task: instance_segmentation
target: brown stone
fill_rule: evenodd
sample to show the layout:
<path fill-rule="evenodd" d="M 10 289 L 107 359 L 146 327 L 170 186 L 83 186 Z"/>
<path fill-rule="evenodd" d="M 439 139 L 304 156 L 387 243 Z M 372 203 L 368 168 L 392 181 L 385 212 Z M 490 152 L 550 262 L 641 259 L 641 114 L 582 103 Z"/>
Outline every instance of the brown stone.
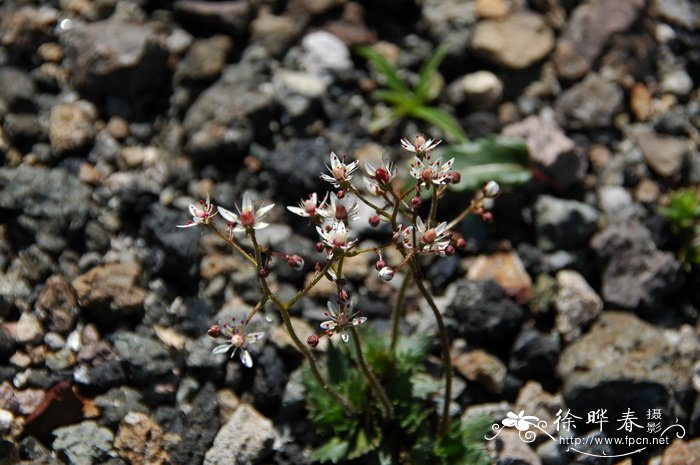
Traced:
<path fill-rule="evenodd" d="M 133 465 L 163 465 L 170 462 L 168 455 L 163 448 L 163 431 L 160 426 L 144 413 L 129 412 L 120 423 L 118 432 L 115 439 L 114 445 L 119 455 Z"/>
<path fill-rule="evenodd" d="M 653 114 L 653 103 L 651 93 L 645 85 L 641 83 L 637 83 L 632 88 L 630 98 L 630 106 L 635 118 L 639 121 L 647 121 Z"/>
<path fill-rule="evenodd" d="M 482 350 L 476 350 L 461 354 L 454 358 L 453 365 L 457 371 L 461 374 L 468 380 L 481 385 L 490 392 L 499 393 L 503 391 L 504 386 L 507 373 L 507 368 L 500 359 Z"/>
<path fill-rule="evenodd" d="M 662 457 L 661 465 L 700 465 L 700 459 L 697 455 L 693 454 L 687 442 L 680 439 L 675 439 L 665 450 Z"/>
<path fill-rule="evenodd" d="M 467 276 L 468 280 L 494 280 L 505 290 L 507 294 L 515 298 L 516 301 L 521 304 L 528 302 L 532 297 L 533 293 L 532 288 L 532 281 L 523 264 L 516 252 L 499 252 L 489 255 L 484 255 L 478 256 L 470 266 Z"/>

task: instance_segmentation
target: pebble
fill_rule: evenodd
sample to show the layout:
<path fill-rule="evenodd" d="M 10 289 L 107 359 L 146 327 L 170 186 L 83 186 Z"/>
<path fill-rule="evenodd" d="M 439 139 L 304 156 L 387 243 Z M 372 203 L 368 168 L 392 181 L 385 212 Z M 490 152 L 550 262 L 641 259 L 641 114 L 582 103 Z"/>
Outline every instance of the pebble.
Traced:
<path fill-rule="evenodd" d="M 582 275 L 575 271 L 569 270 L 563 270 L 557 273 L 556 278 L 558 289 L 554 301 L 557 313 L 556 318 L 556 328 L 566 341 L 570 342 L 579 337 L 585 328 L 593 322 L 602 313 L 603 303 L 601 299 L 591 287 Z"/>
<path fill-rule="evenodd" d="M 467 279 L 472 280 L 495 280 L 508 295 L 513 297 L 518 303 L 523 304 L 527 303 L 532 297 L 533 293 L 532 286 L 532 281 L 517 253 L 510 250 L 510 252 L 500 252 L 489 255 L 480 255 L 469 265 Z"/>
<path fill-rule="evenodd" d="M 496 357 L 482 350 L 476 350 L 461 354 L 453 358 L 453 367 L 468 380 L 476 383 L 482 386 L 490 392 L 497 393 L 502 393 L 505 386 L 507 371 L 506 366 Z"/>
<path fill-rule="evenodd" d="M 475 5 L 478 15 L 484 18 L 497 19 L 506 16 L 510 10 L 509 2 L 506 0 L 476 0 Z"/>
<path fill-rule="evenodd" d="M 554 35 L 541 16 L 535 13 L 524 11 L 513 13 L 504 19 L 496 20 L 486 20 L 478 22 L 473 31 L 470 44 L 472 49 L 497 64 L 512 69 L 524 69 L 538 62 L 548 55 L 554 46 Z"/>
<path fill-rule="evenodd" d="M 170 357 L 169 353 L 164 346 L 154 339 L 130 332 L 120 331 L 111 336 L 115 348 L 120 358 L 126 365 L 128 377 L 134 383 L 138 385 L 150 382 L 161 376 L 168 374 L 173 370 L 174 364 Z"/>
<path fill-rule="evenodd" d="M 637 142 L 642 152 L 645 161 L 652 170 L 659 175 L 666 178 L 670 178 L 677 177 L 680 173 L 685 159 L 690 150 L 690 145 L 687 140 L 683 138 L 656 134 L 652 132 L 643 132 L 637 135 Z"/>
<path fill-rule="evenodd" d="M 303 26 L 298 20 L 289 16 L 279 16 L 271 14 L 268 10 L 263 9 L 257 17 L 253 21 L 251 25 L 251 43 L 261 46 L 273 56 L 282 56 L 298 38 L 303 31 Z"/>
<path fill-rule="evenodd" d="M 489 109 L 495 107 L 501 100 L 503 92 L 503 82 L 492 72 L 483 70 L 467 74 L 450 84 L 447 90 L 448 96 L 453 104 L 460 104 L 466 102 L 470 108 L 479 109 Z"/>
<path fill-rule="evenodd" d="M 18 321 L 16 329 L 17 337 L 17 342 L 25 344 L 35 344 L 42 340 L 44 336 L 44 330 L 38 318 L 32 313 L 23 312 Z"/>
<path fill-rule="evenodd" d="M 242 404 L 236 410 L 229 420 L 219 431 L 212 446 L 207 452 L 204 459 L 204 465 L 244 465 L 258 462 L 265 459 L 272 451 L 272 447 L 276 434 L 271 421 L 260 414 L 252 407 L 246 404 Z"/>
<path fill-rule="evenodd" d="M 615 115 L 621 110 L 624 96 L 622 91 L 616 83 L 600 75 L 593 73 L 588 73 L 582 82 L 576 84 L 561 94 L 554 105 L 558 123 L 568 129 L 576 130 L 583 129 L 592 129 L 611 126 Z"/>
<path fill-rule="evenodd" d="M 167 452 L 163 449 L 164 445 L 163 431 L 160 426 L 144 413 L 130 412 L 121 420 L 114 442 L 114 446 L 120 456 L 133 465 L 163 465 L 169 463 Z"/>
<path fill-rule="evenodd" d="M 227 57 L 233 46 L 233 41 L 229 36 L 221 35 L 216 35 L 206 39 L 198 39 L 193 42 L 183 60 L 179 63 L 175 73 L 175 79 L 181 81 L 210 81 L 219 77 L 225 66 Z"/>
<path fill-rule="evenodd" d="M 506 126 L 501 133 L 506 136 L 523 138 L 528 146 L 532 162 L 556 185 L 566 188 L 582 181 L 587 173 L 588 163 L 583 152 L 559 127 L 536 116 L 530 116 L 522 121 Z"/>
<path fill-rule="evenodd" d="M 541 459 L 521 438 L 517 430 L 509 429 L 504 429 L 494 441 L 496 441 L 496 448 L 498 451 L 498 463 L 510 464 L 510 463 L 522 465 L 542 465 Z"/>
<path fill-rule="evenodd" d="M 352 64 L 348 47 L 339 38 L 328 32 L 322 31 L 318 31 L 306 35 L 302 40 L 302 46 L 303 54 L 302 61 L 304 69 L 310 73 L 324 77 L 330 74 L 346 71 L 352 69 Z"/>
<path fill-rule="evenodd" d="M 84 422 L 56 429 L 54 432 L 56 438 L 53 443 L 53 447 L 66 461 L 68 465 L 92 465 L 103 462 L 109 458 L 114 436 L 112 432 L 108 429 L 100 426 L 94 421 L 84 421 Z"/>
<path fill-rule="evenodd" d="M 93 142 L 95 135 L 95 121 L 97 117 L 97 111 L 93 105 L 86 101 L 79 101 L 75 103 L 68 103 L 58 104 L 52 107 L 49 119 L 49 137 L 53 151 L 58 154 L 63 154 L 78 151 L 86 148 Z"/>
<path fill-rule="evenodd" d="M 581 3 L 573 12 L 557 45 L 554 55 L 554 62 L 560 76 L 569 79 L 576 79 L 581 77 L 590 70 L 594 62 L 604 48 L 611 36 L 617 33 L 626 31 L 638 17 L 645 4 L 644 0 L 604 0 L 596 2 L 590 1 Z"/>
<path fill-rule="evenodd" d="M 631 195 L 623 186 L 602 186 L 598 191 L 598 203 L 599 207 L 606 217 L 608 222 L 621 221 L 625 221 L 633 218 L 636 213 L 636 208 Z"/>
<path fill-rule="evenodd" d="M 599 214 L 596 209 L 585 203 L 572 200 L 566 200 L 542 194 L 536 201 L 534 210 L 535 214 L 535 231 L 538 245 L 544 250 L 549 251 L 559 249 L 570 249 L 583 245 L 586 241 L 597 229 Z"/>

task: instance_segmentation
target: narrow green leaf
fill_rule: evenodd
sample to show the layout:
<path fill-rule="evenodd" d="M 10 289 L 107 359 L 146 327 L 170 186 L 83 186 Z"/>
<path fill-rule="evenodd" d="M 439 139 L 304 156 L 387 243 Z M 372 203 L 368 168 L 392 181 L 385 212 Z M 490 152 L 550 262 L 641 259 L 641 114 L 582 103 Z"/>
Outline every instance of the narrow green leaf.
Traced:
<path fill-rule="evenodd" d="M 330 461 L 334 463 L 337 463 L 343 459 L 347 453 L 349 447 L 349 443 L 337 437 L 333 437 L 332 439 L 314 451 L 311 455 L 311 459 L 314 461 L 326 462 Z"/>
<path fill-rule="evenodd" d="M 361 56 L 368 60 L 381 75 L 383 75 L 386 80 L 389 87 L 396 92 L 408 95 L 409 91 L 399 76 L 395 67 L 382 55 L 370 47 L 366 46 L 361 46 L 356 49 L 356 52 Z"/>
<path fill-rule="evenodd" d="M 378 100 L 397 105 L 410 106 L 416 105 L 412 98 L 409 97 L 404 94 L 390 90 L 380 89 L 372 92 L 372 97 Z"/>
<path fill-rule="evenodd" d="M 458 143 L 466 142 L 468 138 L 461 126 L 455 118 L 448 114 L 436 108 L 422 106 L 412 110 L 410 114 L 415 117 L 423 120 L 438 127 L 445 135 L 445 137 L 451 141 Z"/>
<path fill-rule="evenodd" d="M 419 72 L 419 80 L 415 90 L 415 97 L 417 101 L 422 103 L 426 101 L 430 87 L 432 77 L 444 59 L 447 53 L 447 47 L 440 45 L 433 53 L 423 64 Z"/>

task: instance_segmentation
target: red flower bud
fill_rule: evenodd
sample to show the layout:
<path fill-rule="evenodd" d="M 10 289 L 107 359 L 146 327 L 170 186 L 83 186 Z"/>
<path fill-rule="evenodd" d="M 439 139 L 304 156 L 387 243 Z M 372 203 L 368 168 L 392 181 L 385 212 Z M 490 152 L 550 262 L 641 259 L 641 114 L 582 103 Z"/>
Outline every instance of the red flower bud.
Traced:
<path fill-rule="evenodd" d="M 325 247 L 323 243 L 321 242 L 317 242 L 314 247 L 317 252 L 321 252 L 323 251 Z"/>
<path fill-rule="evenodd" d="M 212 324 L 207 331 L 207 333 L 210 337 L 214 338 L 218 338 L 221 334 L 221 329 L 218 324 Z"/>
<path fill-rule="evenodd" d="M 375 264 L 375 269 L 378 271 L 387 266 L 386 262 L 384 260 L 380 259 Z"/>
<path fill-rule="evenodd" d="M 416 196 L 411 199 L 411 205 L 415 208 L 420 206 L 422 202 L 420 196 Z"/>
<path fill-rule="evenodd" d="M 460 237 L 456 242 L 456 246 L 461 249 L 463 249 L 467 247 L 467 241 L 462 237 Z"/>
<path fill-rule="evenodd" d="M 312 347 L 316 347 L 319 343 L 319 338 L 316 334 L 309 336 L 307 339 L 307 343 Z"/>
<path fill-rule="evenodd" d="M 452 245 L 447 245 L 444 250 L 444 254 L 447 256 L 451 256 L 455 254 L 456 250 L 455 249 Z"/>
<path fill-rule="evenodd" d="M 372 227 L 376 227 L 379 225 L 380 221 L 380 219 L 378 215 L 373 215 L 369 217 L 369 223 Z"/>
<path fill-rule="evenodd" d="M 265 278 L 269 276 L 269 269 L 265 268 L 261 268 L 258 273 L 260 278 Z"/>
<path fill-rule="evenodd" d="M 297 271 L 299 271 L 303 269 L 304 265 L 304 261 L 302 257 L 298 255 L 292 255 L 287 257 L 287 261 L 289 266 L 293 269 Z"/>
<path fill-rule="evenodd" d="M 380 184 L 387 184 L 390 180 L 390 175 L 389 171 L 384 168 L 380 168 L 382 167 L 376 169 L 375 173 L 375 177 L 376 181 Z"/>
<path fill-rule="evenodd" d="M 345 190 L 341 189 L 337 191 L 336 195 L 338 199 L 342 199 L 344 198 L 346 193 Z"/>

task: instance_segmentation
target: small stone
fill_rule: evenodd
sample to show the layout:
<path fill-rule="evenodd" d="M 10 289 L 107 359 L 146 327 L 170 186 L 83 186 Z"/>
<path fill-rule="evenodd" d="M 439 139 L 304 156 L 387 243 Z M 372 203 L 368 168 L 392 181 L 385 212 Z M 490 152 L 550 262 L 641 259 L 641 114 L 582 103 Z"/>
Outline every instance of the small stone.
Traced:
<path fill-rule="evenodd" d="M 114 346 L 120 357 L 126 364 L 129 379 L 138 384 L 144 384 L 153 381 L 157 378 L 173 371 L 174 365 L 169 353 L 164 346 L 154 339 L 130 332 L 121 331 L 112 335 Z"/>
<path fill-rule="evenodd" d="M 119 428 L 114 442 L 114 446 L 120 457 L 125 458 L 131 465 L 161 465 L 169 463 L 167 453 L 163 448 L 163 431 L 160 426 L 144 413 L 129 412 L 120 423 Z"/>
<path fill-rule="evenodd" d="M 176 80 L 183 81 L 210 81 L 215 79 L 220 76 L 226 63 L 226 59 L 233 45 L 231 37 L 222 35 L 216 35 L 206 39 L 196 40 L 189 49 L 186 56 L 178 65 L 175 75 Z"/>
<path fill-rule="evenodd" d="M 623 186 L 602 186 L 598 191 L 598 203 L 600 208 L 607 218 L 608 222 L 625 221 L 634 217 L 636 213 L 636 209 L 631 195 Z"/>
<path fill-rule="evenodd" d="M 248 1 L 220 1 L 214 2 L 207 0 L 176 0 L 173 6 L 176 13 L 188 21 L 199 26 L 211 31 L 239 35 L 246 33 L 250 19 L 251 5 Z"/>
<path fill-rule="evenodd" d="M 125 264 L 113 263 L 96 267 L 75 279 L 72 284 L 81 306 L 88 309 L 104 324 L 112 323 L 142 310 L 144 301 L 148 293 L 138 285 L 141 274 L 141 268 L 135 264 Z"/>
<path fill-rule="evenodd" d="M 274 15 L 263 9 L 251 25 L 251 43 L 259 45 L 265 49 L 273 56 L 280 56 L 285 53 L 303 31 L 303 25 L 297 20 L 288 16 L 280 16 Z"/>
<path fill-rule="evenodd" d="M 56 429 L 53 433 L 57 437 L 53 443 L 53 447 L 69 465 L 91 465 L 102 462 L 108 459 L 111 450 L 114 437 L 112 432 L 108 429 L 100 426 L 92 420 Z"/>
<path fill-rule="evenodd" d="M 102 410 L 102 414 L 101 421 L 112 427 L 116 426 L 127 414 L 136 412 L 147 413 L 148 409 L 142 402 L 141 394 L 134 389 L 124 386 L 120 386 L 111 389 L 106 393 L 95 398 L 93 404 Z"/>
<path fill-rule="evenodd" d="M 97 113 L 93 105 L 85 101 L 81 101 L 74 103 L 59 104 L 52 107 L 49 122 L 49 137 L 52 148 L 56 153 L 60 154 L 77 151 L 87 147 L 94 140 L 95 134 L 94 124 L 96 119 Z"/>
<path fill-rule="evenodd" d="M 556 328 L 563 336 L 568 343 L 580 336 L 583 330 L 601 314 L 603 309 L 603 302 L 582 276 L 578 272 L 570 270 L 563 270 L 557 273 L 556 278 L 558 289 L 554 302 L 557 311 L 556 322 Z"/>
<path fill-rule="evenodd" d="M 5 102 L 9 106 L 9 110 L 17 111 L 20 110 L 26 111 L 34 106 L 34 100 L 36 91 L 34 82 L 30 75 L 18 68 L 4 66 L 0 66 L 0 100 Z"/>
<path fill-rule="evenodd" d="M 118 116 L 112 116 L 107 123 L 106 129 L 112 137 L 118 140 L 122 140 L 129 136 L 129 127 L 128 123 L 125 119 Z"/>
<path fill-rule="evenodd" d="M 653 134 L 653 132 L 643 132 L 637 136 L 637 141 L 646 162 L 653 171 L 659 175 L 665 177 L 674 177 L 679 175 L 685 158 L 690 150 L 690 145 L 686 139 L 670 136 Z"/>
<path fill-rule="evenodd" d="M 495 440 L 497 443 L 496 448 L 498 451 L 498 459 L 496 463 L 526 465 L 541 465 L 542 463 L 539 457 L 526 443 L 522 441 L 518 431 L 510 429 L 504 429 Z"/>
<path fill-rule="evenodd" d="M 505 386 L 507 369 L 503 363 L 496 357 L 482 350 L 476 350 L 458 355 L 453 361 L 453 367 L 468 380 L 481 385 L 487 390 L 494 393 L 501 393 Z"/>
<path fill-rule="evenodd" d="M 73 329 L 79 312 L 77 296 L 69 282 L 61 275 L 53 275 L 46 280 L 44 287 L 37 301 L 37 308 L 45 312 L 49 315 L 49 328 L 53 331 L 63 334 L 67 333 Z"/>
<path fill-rule="evenodd" d="M 692 1 L 686 0 L 655 0 L 651 2 L 651 12 L 657 15 L 675 25 L 683 27 L 690 30 L 697 27 L 700 16 L 700 11 L 697 4 Z"/>
<path fill-rule="evenodd" d="M 271 421 L 264 417 L 249 405 L 243 404 L 238 407 L 230 419 L 219 431 L 212 446 L 205 454 L 204 465 L 244 465 L 258 462 L 265 459 L 272 451 L 272 446 L 276 435 Z"/>
<path fill-rule="evenodd" d="M 653 181 L 649 179 L 642 179 L 636 187 L 634 193 L 634 197 L 637 202 L 648 204 L 655 204 L 658 202 L 661 192 L 658 184 Z"/>
<path fill-rule="evenodd" d="M 512 251 L 510 252 L 500 252 L 489 255 L 479 255 L 469 267 L 467 279 L 474 280 L 493 280 L 520 304 L 526 303 L 531 299 L 533 294 L 532 287 L 532 281 L 517 253 Z"/>
<path fill-rule="evenodd" d="M 5 435 L 10 429 L 13 423 L 15 417 L 11 411 L 3 409 L 0 409 L 0 434 Z"/>
<path fill-rule="evenodd" d="M 348 47 L 338 38 L 329 32 L 321 31 L 313 32 L 305 36 L 302 41 L 303 56 L 302 61 L 304 69 L 316 75 L 323 76 L 345 71 L 352 69 L 352 63 Z"/>
<path fill-rule="evenodd" d="M 501 133 L 506 136 L 523 138 L 528 146 L 532 160 L 539 169 L 555 183 L 565 188 L 582 181 L 586 175 L 588 164 L 585 156 L 580 148 L 558 127 L 536 116 L 530 116 L 524 120 L 505 127 Z"/>
<path fill-rule="evenodd" d="M 479 109 L 489 109 L 494 107 L 501 101 L 503 90 L 503 83 L 495 74 L 489 71 L 479 71 L 462 76 L 450 85 L 447 91 L 452 103 L 459 104 L 465 101 L 470 108 Z"/>
<path fill-rule="evenodd" d="M 577 201 L 560 199 L 553 196 L 541 195 L 535 203 L 535 228 L 538 246 L 547 251 L 561 248 L 571 249 L 581 245 L 596 231 L 599 214 L 596 209 L 587 204 Z"/>
<path fill-rule="evenodd" d="M 57 63 L 61 61 L 64 56 L 63 49 L 58 43 L 50 42 L 46 42 L 40 46 L 37 50 L 37 52 L 44 61 Z"/>
<path fill-rule="evenodd" d="M 676 438 L 671 443 L 664 451 L 660 465 L 700 465 L 700 458 L 692 453 L 687 442 L 681 439 Z"/>
<path fill-rule="evenodd" d="M 497 19 L 506 16 L 509 12 L 510 8 L 507 0 L 476 0 L 475 4 L 477 12 L 482 18 Z"/>
<path fill-rule="evenodd" d="M 17 335 L 17 342 L 22 343 L 34 344 L 42 340 L 44 335 L 44 330 L 38 318 L 33 313 L 23 312 L 18 321 L 16 329 Z"/>
<path fill-rule="evenodd" d="M 589 71 L 592 65 L 612 35 L 627 30 L 637 18 L 646 3 L 642 0 L 603 0 L 601 1 L 588 1 L 581 4 L 574 10 L 558 43 L 554 55 L 554 61 L 559 75 L 569 79 L 579 78 Z"/>
<path fill-rule="evenodd" d="M 471 39 L 471 47 L 477 52 L 485 56 L 492 61 L 507 68 L 522 69 L 529 67 L 547 56 L 554 46 L 554 34 L 539 14 L 523 11 L 512 14 L 501 20 L 490 20 L 480 21 L 474 29 Z"/>
<path fill-rule="evenodd" d="M 632 87 L 630 97 L 630 106 L 635 118 L 639 121 L 646 121 L 650 119 L 654 112 L 653 102 L 651 93 L 645 85 L 641 83 L 637 83 Z"/>
<path fill-rule="evenodd" d="M 545 391 L 539 383 L 535 381 L 528 381 L 521 389 L 515 403 L 515 411 L 524 411 L 526 415 L 536 416 L 541 420 L 547 421 L 547 427 L 544 429 L 549 433 L 554 435 L 557 430 L 557 425 L 555 422 L 559 410 L 565 411 L 564 400 L 560 394 L 553 395 Z"/>
<path fill-rule="evenodd" d="M 237 408 L 241 405 L 241 400 L 232 389 L 222 389 L 217 392 L 217 397 L 219 405 L 220 417 L 220 421 L 223 425 L 228 422 Z"/>
<path fill-rule="evenodd" d="M 569 129 L 592 129 L 611 126 L 614 117 L 622 107 L 624 95 L 619 86 L 614 82 L 594 73 L 588 73 L 583 81 L 573 86 L 561 94 L 555 104 L 555 109 L 558 123 Z"/>

